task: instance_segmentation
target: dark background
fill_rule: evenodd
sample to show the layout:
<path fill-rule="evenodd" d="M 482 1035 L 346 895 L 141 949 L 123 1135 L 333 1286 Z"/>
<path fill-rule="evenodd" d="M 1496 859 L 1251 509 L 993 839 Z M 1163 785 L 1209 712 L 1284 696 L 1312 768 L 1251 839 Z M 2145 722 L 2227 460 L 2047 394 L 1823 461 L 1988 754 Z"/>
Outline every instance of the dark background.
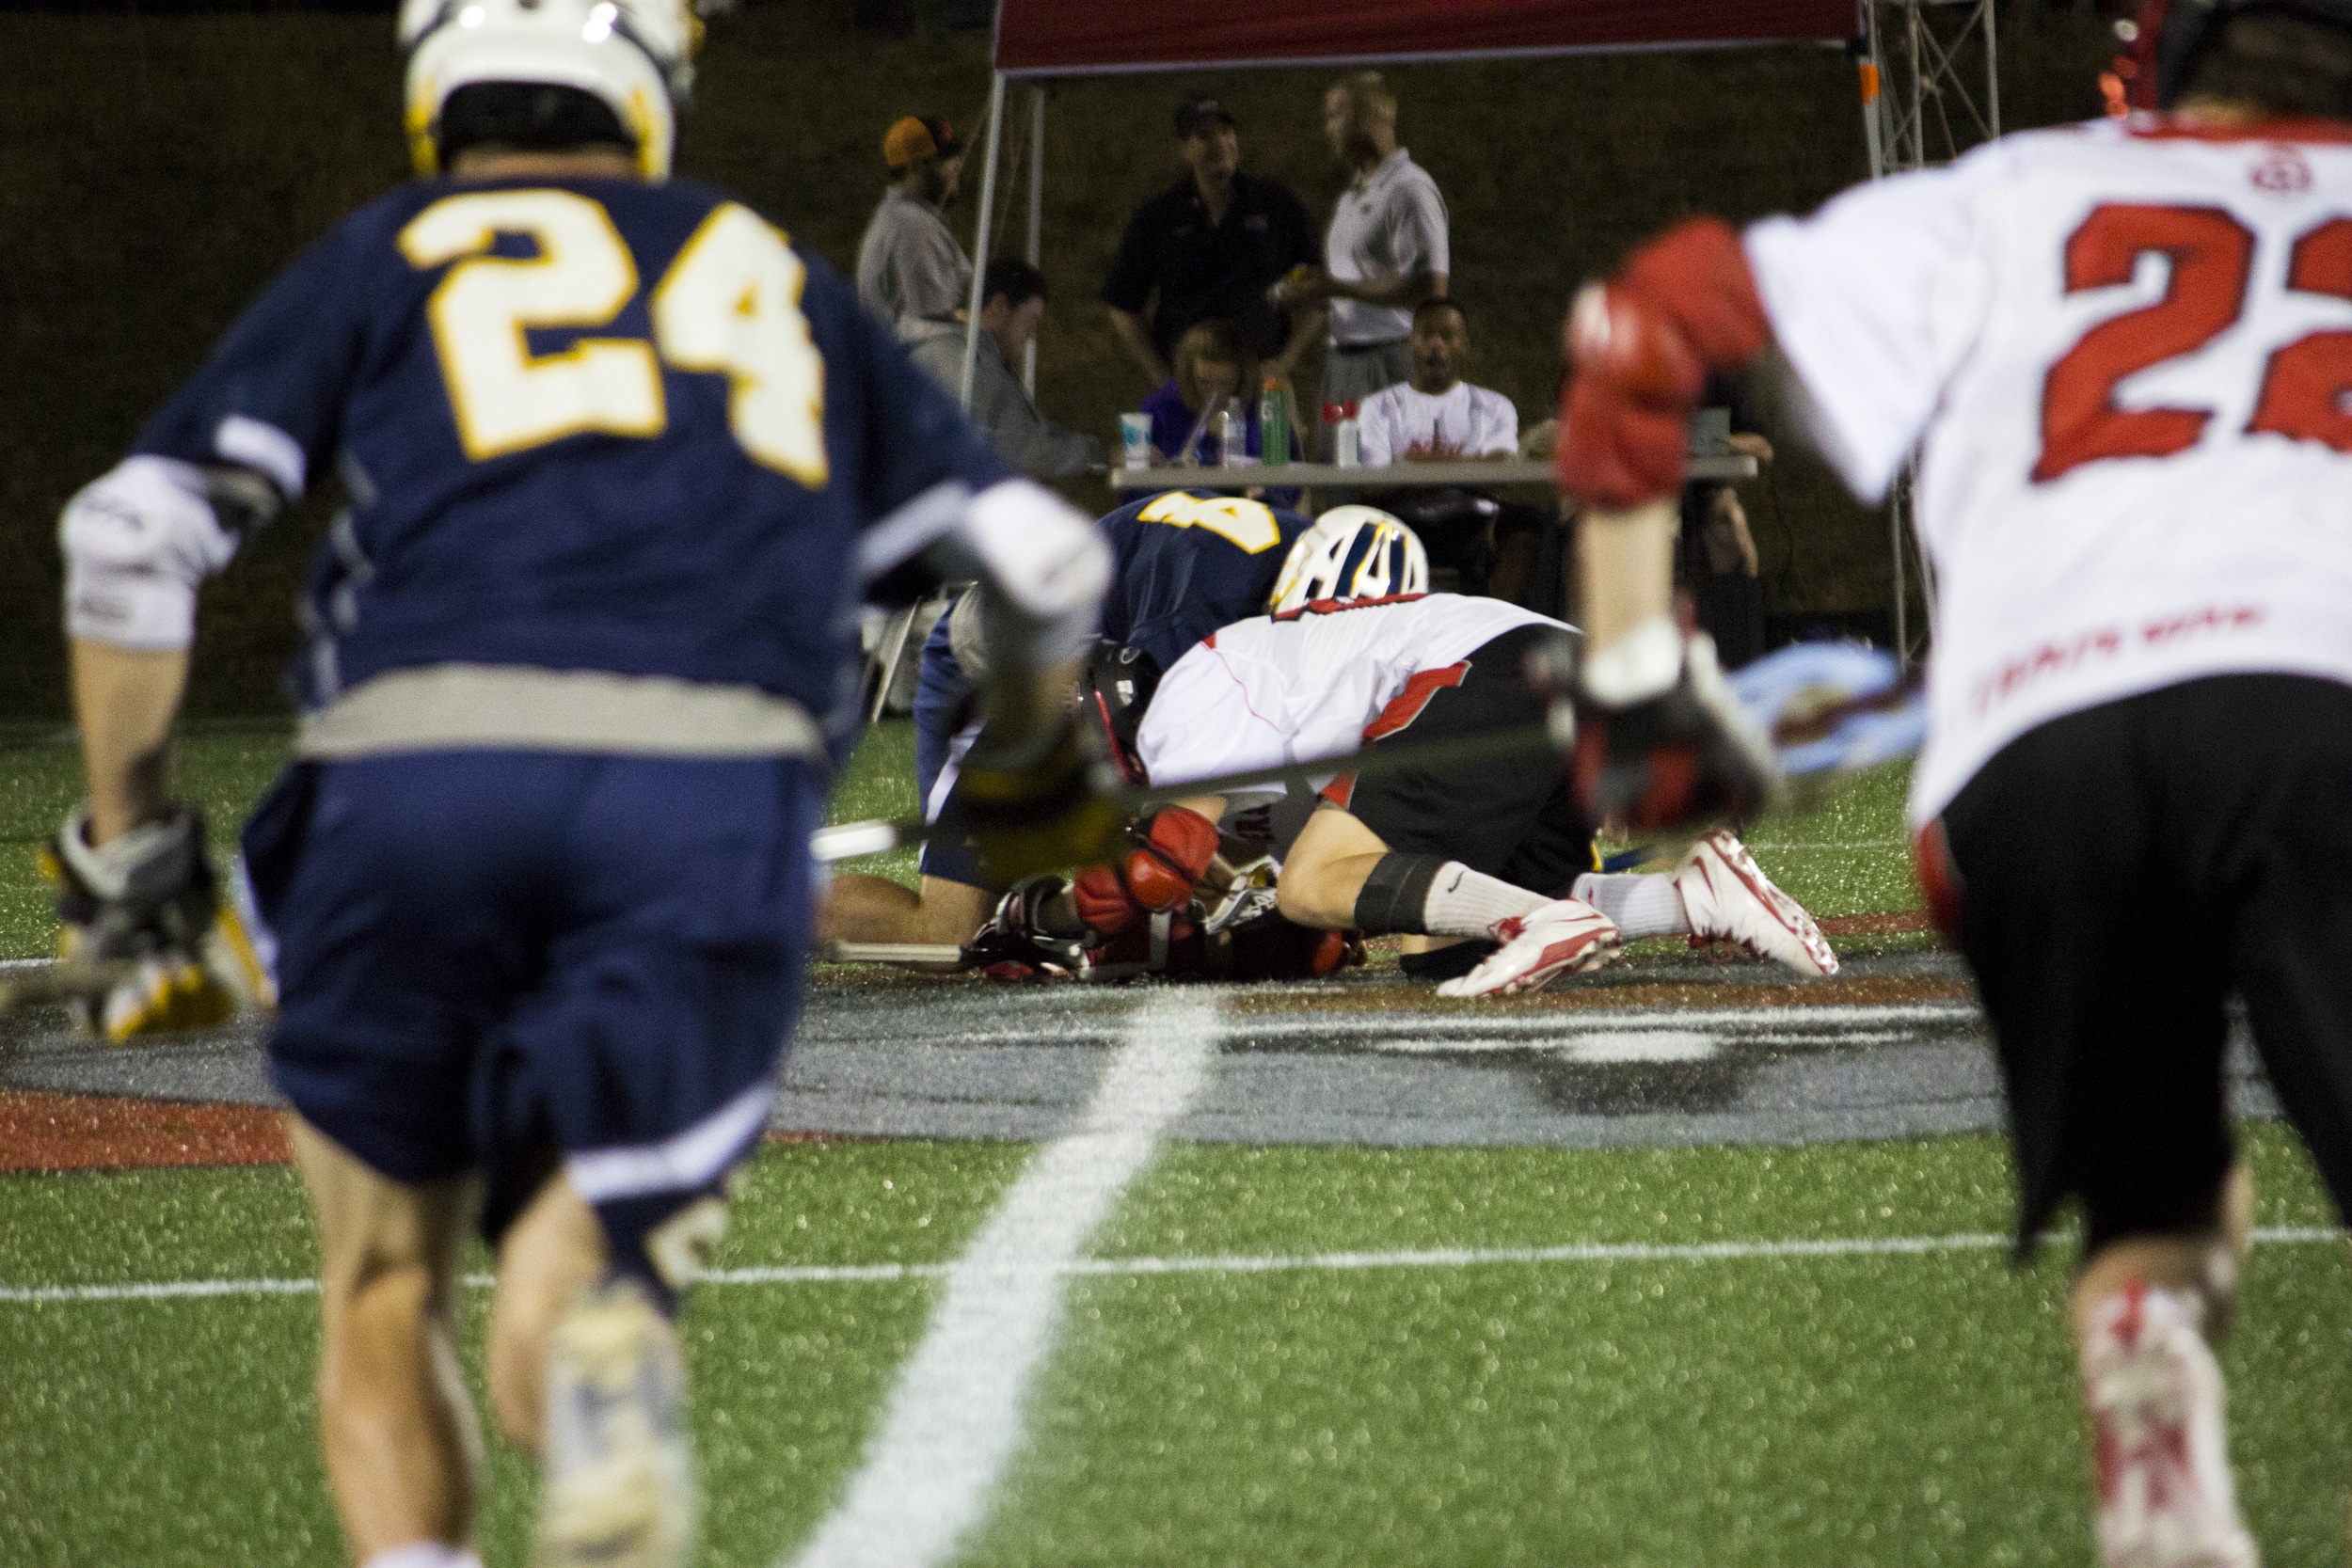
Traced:
<path fill-rule="evenodd" d="M 148 417 L 272 275 L 342 216 L 406 176 L 390 12 L 311 9 L 215 13 L 91 6 L 1 13 L 0 345 L 0 719 L 63 714 L 55 517 L 70 493 L 116 461 Z M 1811 207 L 1867 172 L 1853 61 L 1831 48 L 1784 48 L 1399 68 L 1402 138 L 1444 191 L 1453 215 L 1454 286 L 1472 323 L 1476 380 L 1511 395 L 1528 424 L 1546 415 L 1557 372 L 1557 324 L 1573 288 L 1649 231 L 1701 208 L 1739 218 Z M 977 145 L 988 87 L 986 33 L 968 30 L 973 0 L 776 0 L 713 22 L 679 170 L 733 188 L 845 269 L 882 186 L 878 139 L 900 113 L 943 112 Z M 1114 78 L 1055 85 L 1048 118 L 1044 269 L 1056 292 L 1041 344 L 1041 402 L 1052 417 L 1116 441 L 1116 417 L 1145 392 L 1092 297 L 1131 207 L 1174 177 L 1168 117 L 1185 91 L 1216 91 L 1240 119 L 1246 169 L 1289 182 L 1321 220 L 1342 182 L 1320 141 L 1322 71 L 1287 70 Z M 1820 467 L 1783 441 L 1784 461 L 1749 496 L 1772 611 L 1784 625 L 1883 620 L 1888 573 L 1884 520 L 1852 503 Z M 278 707 L 277 675 L 293 644 L 292 594 L 333 499 L 321 494 L 272 530 L 205 595 L 191 712 L 246 715 Z M 2098 112 L 2094 74 L 2109 49 L 2093 21 L 2004 6 L 2004 93 L 2010 127 L 2058 122 Z M 979 182 L 976 157 L 954 222 L 968 242 Z M 1009 132 L 1026 125 L 1026 87 L 1009 90 Z M 1019 246 L 1026 192 L 1013 197 L 1009 243 Z M 1075 487 L 1073 499 L 1099 511 L 1099 487 Z"/>

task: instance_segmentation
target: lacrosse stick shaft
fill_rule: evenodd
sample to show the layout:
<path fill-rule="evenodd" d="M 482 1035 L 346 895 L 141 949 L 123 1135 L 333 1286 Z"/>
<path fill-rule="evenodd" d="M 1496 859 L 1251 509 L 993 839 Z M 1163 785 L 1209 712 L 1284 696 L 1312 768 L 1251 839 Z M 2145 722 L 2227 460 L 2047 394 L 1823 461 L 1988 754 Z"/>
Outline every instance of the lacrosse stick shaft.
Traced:
<path fill-rule="evenodd" d="M 818 956 L 822 961 L 837 963 L 872 963 L 966 965 L 970 958 L 963 947 L 951 944 L 830 942 L 818 945 Z"/>
<path fill-rule="evenodd" d="M 137 965 L 130 960 L 82 963 L 61 962 L 11 978 L 0 978 L 0 1014 L 27 1007 L 100 998 L 136 973 Z"/>

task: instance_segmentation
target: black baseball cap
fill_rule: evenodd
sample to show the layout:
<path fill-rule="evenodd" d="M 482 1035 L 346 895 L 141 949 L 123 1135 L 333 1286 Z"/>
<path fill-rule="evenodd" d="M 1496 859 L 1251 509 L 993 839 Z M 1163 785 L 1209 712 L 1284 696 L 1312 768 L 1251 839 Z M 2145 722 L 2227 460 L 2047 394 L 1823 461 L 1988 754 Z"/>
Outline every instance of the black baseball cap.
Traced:
<path fill-rule="evenodd" d="M 1206 120 L 1221 120 L 1231 127 L 1237 123 L 1230 111 L 1215 96 L 1195 96 L 1184 101 L 1177 109 L 1174 118 L 1174 129 L 1177 138 L 1186 138 L 1196 134 Z"/>

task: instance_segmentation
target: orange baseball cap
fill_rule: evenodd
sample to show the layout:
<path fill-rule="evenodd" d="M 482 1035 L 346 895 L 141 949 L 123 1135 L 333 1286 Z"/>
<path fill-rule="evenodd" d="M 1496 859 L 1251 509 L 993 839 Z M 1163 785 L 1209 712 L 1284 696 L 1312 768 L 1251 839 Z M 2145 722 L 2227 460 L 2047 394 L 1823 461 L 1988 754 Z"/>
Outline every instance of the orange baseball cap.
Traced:
<path fill-rule="evenodd" d="M 932 157 L 948 158 L 963 151 L 948 122 L 940 118 L 908 116 L 897 120 L 886 133 L 882 145 L 886 166 L 893 170 L 904 169 L 923 159 Z"/>

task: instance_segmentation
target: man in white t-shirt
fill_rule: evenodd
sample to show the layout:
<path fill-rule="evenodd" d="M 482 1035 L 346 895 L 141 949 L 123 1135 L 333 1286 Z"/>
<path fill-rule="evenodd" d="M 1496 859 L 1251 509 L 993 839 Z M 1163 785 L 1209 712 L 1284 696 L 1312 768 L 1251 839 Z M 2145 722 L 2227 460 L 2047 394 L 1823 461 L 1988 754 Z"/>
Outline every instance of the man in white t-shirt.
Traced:
<path fill-rule="evenodd" d="M 2252 1210 L 2223 1088 L 2230 997 L 2240 996 L 2267 1076 L 2339 1205 L 2352 1209 L 2352 0 L 2156 0 L 2122 36 L 2136 55 L 2115 76 L 2153 113 L 2006 138 L 1950 166 L 1862 186 L 1806 220 L 1685 224 L 1581 296 L 1568 331 L 1575 373 L 1563 423 L 1563 482 L 1589 509 L 1584 559 L 1602 557 L 1612 615 L 1581 675 L 1580 744 L 1636 800 L 1692 768 L 1651 739 L 1692 664 L 1665 610 L 1659 499 L 1679 483 L 1685 416 L 1709 370 L 1736 370 L 1775 350 L 1819 446 L 1860 497 L 1882 498 L 1916 449 L 1919 523 L 1939 586 L 1929 737 L 1910 802 L 1930 903 L 1975 974 L 2000 1054 L 2026 1242 L 2073 1196 L 2088 1232 L 2070 1303 L 2098 1465 L 2097 1535 L 2109 1568 L 2251 1568 L 2258 1555 L 2233 1498 L 2219 1369 L 2206 1341 L 2228 1326 Z"/>
<path fill-rule="evenodd" d="M 1518 414 L 1509 398 L 1461 380 L 1460 372 L 1470 347 L 1465 315 L 1456 302 L 1443 298 L 1424 301 L 1414 310 L 1408 346 L 1412 363 L 1412 378 L 1381 390 L 1362 403 L 1359 418 L 1361 461 L 1369 467 L 1413 461 L 1447 461 L 1515 457 L 1518 445 Z"/>
<path fill-rule="evenodd" d="M 1354 177 L 1337 202 L 1326 239 L 1324 269 L 1295 274 L 1270 291 L 1277 303 L 1294 305 L 1328 301 L 1328 341 L 1323 385 L 1325 404 L 1356 403 L 1412 374 L 1406 346 L 1412 309 L 1423 300 L 1447 293 L 1450 271 L 1449 223 L 1446 206 L 1433 180 L 1396 141 L 1397 99 L 1379 72 L 1364 71 L 1332 85 L 1326 93 L 1324 125 L 1333 153 Z"/>

